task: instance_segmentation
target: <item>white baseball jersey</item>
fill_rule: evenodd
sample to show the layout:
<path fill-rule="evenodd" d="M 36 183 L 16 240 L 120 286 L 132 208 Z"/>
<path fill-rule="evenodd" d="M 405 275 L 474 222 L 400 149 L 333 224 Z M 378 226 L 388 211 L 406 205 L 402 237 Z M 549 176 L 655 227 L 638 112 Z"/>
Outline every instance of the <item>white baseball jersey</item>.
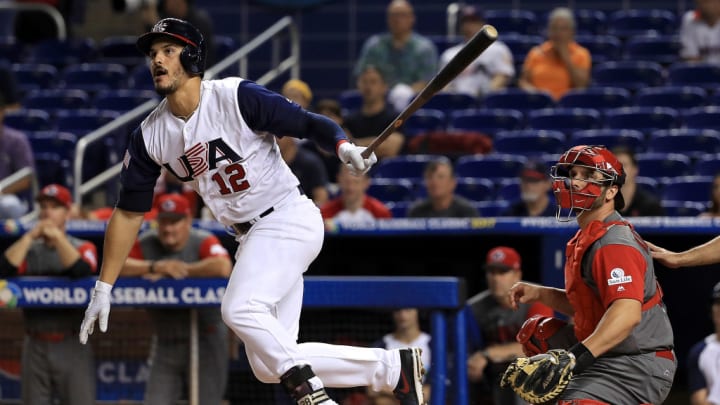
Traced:
<path fill-rule="evenodd" d="M 199 106 L 187 121 L 172 115 L 166 98 L 154 109 L 131 136 L 121 175 L 122 189 L 118 203 L 119 208 L 142 212 L 150 209 L 153 188 L 162 166 L 189 185 L 200 195 L 215 217 L 225 226 L 248 221 L 297 192 L 298 180 L 281 157 L 274 135 L 302 137 L 313 136 L 327 149 L 332 149 L 335 143 L 345 139 L 343 131 L 329 124 L 329 119 L 306 111 L 296 104 L 252 82 L 238 78 L 202 81 Z"/>
<path fill-rule="evenodd" d="M 720 65 L 720 23 L 717 23 L 713 26 L 709 26 L 705 21 L 701 19 L 697 11 L 691 10 L 684 14 L 680 30 L 680 39 L 681 45 L 680 56 L 684 58 L 700 58 L 705 62 L 717 65 Z"/>
<path fill-rule="evenodd" d="M 475 97 L 486 94 L 490 91 L 490 86 L 492 79 L 495 75 L 505 75 L 511 77 L 515 76 L 515 68 L 513 62 L 513 57 L 509 48 L 503 42 L 494 42 L 482 53 L 474 60 L 454 79 L 453 79 L 444 90 L 453 93 L 464 93 Z M 440 61 L 441 68 L 448 64 L 452 59 L 463 47 L 466 43 L 462 43 L 447 49 L 441 54 Z"/>

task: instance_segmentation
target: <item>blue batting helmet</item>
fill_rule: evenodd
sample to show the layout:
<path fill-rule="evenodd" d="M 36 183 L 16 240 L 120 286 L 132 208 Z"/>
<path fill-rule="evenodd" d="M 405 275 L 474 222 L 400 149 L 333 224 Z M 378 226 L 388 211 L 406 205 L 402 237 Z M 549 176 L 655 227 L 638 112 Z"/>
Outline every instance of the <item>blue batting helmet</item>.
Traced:
<path fill-rule="evenodd" d="M 151 31 L 140 36 L 136 43 L 137 48 L 145 55 L 149 54 L 152 45 L 155 40 L 161 37 L 165 37 L 165 39 L 173 39 L 180 42 L 184 47 L 180 55 L 180 61 L 183 67 L 189 74 L 203 76 L 205 68 L 206 48 L 203 36 L 199 30 L 188 22 L 180 19 L 172 18 L 166 18 L 157 22 L 154 26 Z"/>

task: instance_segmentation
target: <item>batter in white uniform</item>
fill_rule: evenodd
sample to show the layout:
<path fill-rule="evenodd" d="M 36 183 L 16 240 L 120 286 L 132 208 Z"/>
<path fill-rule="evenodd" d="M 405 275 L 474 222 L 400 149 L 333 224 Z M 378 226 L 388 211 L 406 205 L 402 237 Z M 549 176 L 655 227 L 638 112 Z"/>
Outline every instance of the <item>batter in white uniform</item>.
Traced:
<path fill-rule="evenodd" d="M 102 268 L 81 327 L 80 341 L 85 344 L 97 320 L 103 333 L 107 328 L 111 289 L 134 242 L 143 220 L 143 212 L 150 211 L 155 183 L 163 167 L 194 188 L 218 220 L 235 231 L 239 245 L 234 266 L 221 307 L 223 320 L 244 343 L 255 376 L 265 383 L 281 383 L 299 405 L 336 404 L 325 392 L 324 385 L 331 387 L 368 386 L 375 390 L 393 390 L 403 405 L 424 404 L 421 386 L 422 366 L 419 349 L 386 350 L 313 343 L 297 344 L 303 289 L 303 274 L 320 251 L 325 233 L 319 209 L 299 189 L 297 180 L 281 157 L 274 133 L 312 139 L 325 150 L 335 150 L 340 160 L 357 172 L 365 172 L 377 161 L 374 155 L 364 160 L 360 154 L 364 149 L 349 142 L 341 128 L 331 120 L 310 112 L 257 84 L 238 78 L 202 81 L 205 58 L 205 48 L 201 32 L 184 20 L 165 19 L 158 22 L 151 32 L 138 37 L 138 49 L 151 58 L 150 68 L 156 91 L 165 97 L 131 136 L 123 162 L 120 196 L 106 230 Z"/>

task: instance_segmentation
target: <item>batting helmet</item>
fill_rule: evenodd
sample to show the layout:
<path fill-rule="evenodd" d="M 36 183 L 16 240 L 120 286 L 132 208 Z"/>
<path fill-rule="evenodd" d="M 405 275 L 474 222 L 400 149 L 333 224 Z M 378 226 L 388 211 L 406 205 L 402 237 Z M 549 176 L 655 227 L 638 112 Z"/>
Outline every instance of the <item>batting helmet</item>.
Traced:
<path fill-rule="evenodd" d="M 136 43 L 137 48 L 145 55 L 149 55 L 150 50 L 153 43 L 156 39 L 163 37 L 173 39 L 180 42 L 184 47 L 180 55 L 180 61 L 183 67 L 189 74 L 203 76 L 205 68 L 206 49 L 203 36 L 200 31 L 188 22 L 180 19 L 172 18 L 166 18 L 157 22 L 154 26 L 151 31 L 140 36 Z"/>

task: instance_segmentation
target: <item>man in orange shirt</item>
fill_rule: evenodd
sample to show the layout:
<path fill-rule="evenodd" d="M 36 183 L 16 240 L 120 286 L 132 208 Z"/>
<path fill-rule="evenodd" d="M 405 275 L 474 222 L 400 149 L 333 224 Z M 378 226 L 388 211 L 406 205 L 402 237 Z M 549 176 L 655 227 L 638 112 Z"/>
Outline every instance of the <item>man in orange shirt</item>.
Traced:
<path fill-rule="evenodd" d="M 548 18 L 548 41 L 531 49 L 525 60 L 518 86 L 529 91 L 546 91 L 556 100 L 560 99 L 568 90 L 586 88 L 590 81 L 591 56 L 588 50 L 574 41 L 575 29 L 575 21 L 572 11 L 567 8 L 561 7 L 553 10 Z"/>

